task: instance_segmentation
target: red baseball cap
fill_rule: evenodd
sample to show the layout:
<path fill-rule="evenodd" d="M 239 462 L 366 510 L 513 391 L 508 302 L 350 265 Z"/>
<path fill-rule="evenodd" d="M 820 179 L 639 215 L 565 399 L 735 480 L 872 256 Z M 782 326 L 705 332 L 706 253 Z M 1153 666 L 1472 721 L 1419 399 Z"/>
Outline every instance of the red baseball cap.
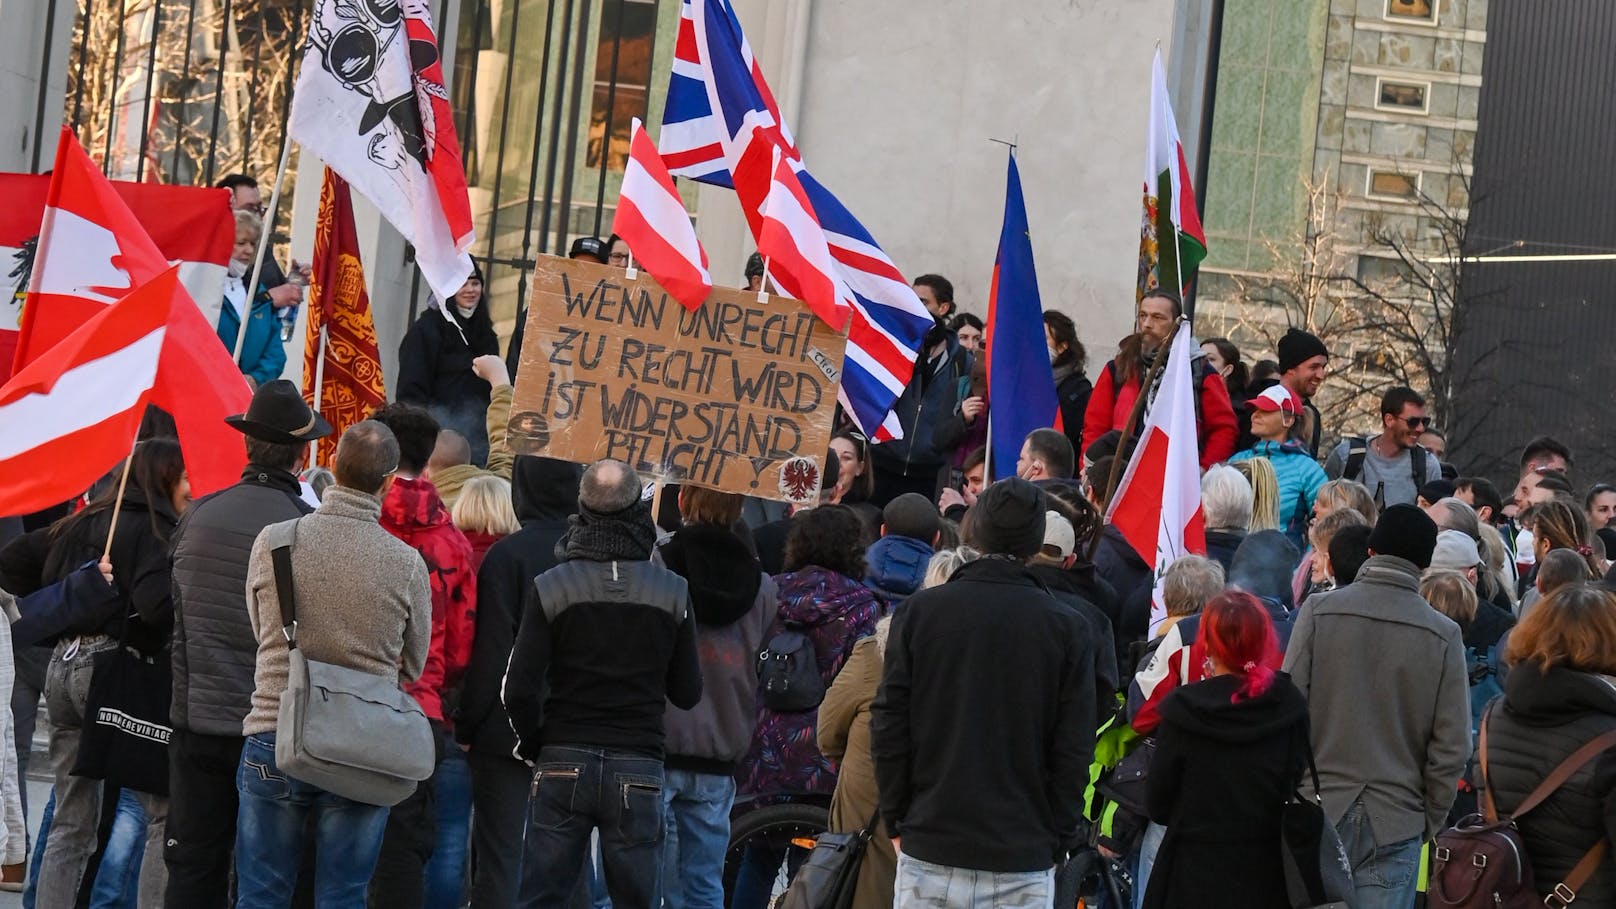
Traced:
<path fill-rule="evenodd" d="M 1268 412 L 1279 412 L 1286 415 L 1295 416 L 1301 412 L 1302 403 L 1297 395 L 1281 384 L 1275 384 L 1250 399 L 1251 406 L 1256 410 Z"/>

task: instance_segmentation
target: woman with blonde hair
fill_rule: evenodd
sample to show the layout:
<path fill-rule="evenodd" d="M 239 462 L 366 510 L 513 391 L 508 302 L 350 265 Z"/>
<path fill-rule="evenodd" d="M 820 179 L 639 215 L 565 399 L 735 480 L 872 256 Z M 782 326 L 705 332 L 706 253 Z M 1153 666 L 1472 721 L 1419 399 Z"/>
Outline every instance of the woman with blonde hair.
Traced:
<path fill-rule="evenodd" d="M 1514 667 L 1504 681 L 1504 695 L 1485 718 L 1487 741 L 1485 752 L 1487 788 L 1500 816 L 1514 814 L 1528 794 L 1573 752 L 1616 727 L 1616 594 L 1591 584 L 1570 584 L 1544 599 L 1512 632 L 1505 659 Z M 1616 857 L 1607 849 L 1585 882 L 1567 882 L 1573 868 L 1611 835 L 1616 818 L 1616 749 L 1608 749 L 1580 770 L 1516 823 L 1529 857 L 1537 894 L 1545 898 L 1563 884 L 1575 892 L 1576 905 L 1616 906 Z"/>
<path fill-rule="evenodd" d="M 510 481 L 494 475 L 480 475 L 465 481 L 451 514 L 454 525 L 463 532 L 474 549 L 473 568 L 479 569 L 488 550 L 499 540 L 521 529 L 514 510 Z"/>
<path fill-rule="evenodd" d="M 1587 570 L 1587 581 L 1601 577 L 1599 558 L 1594 549 L 1584 513 L 1581 509 L 1559 499 L 1553 499 L 1532 506 L 1526 518 L 1533 532 L 1532 548 L 1536 563 L 1541 563 L 1550 551 L 1570 550 L 1579 556 Z M 1520 615 L 1524 618 L 1540 599 L 1535 586 L 1527 590 L 1520 603 Z"/>
<path fill-rule="evenodd" d="M 1280 530 L 1280 490 L 1277 476 L 1271 461 L 1264 457 L 1253 457 L 1230 464 L 1251 483 L 1253 494 L 1252 515 L 1248 530 L 1253 533 L 1266 530 Z"/>
<path fill-rule="evenodd" d="M 830 686 L 819 708 L 817 734 L 820 751 L 827 757 L 841 762 L 830 810 L 829 830 L 840 833 L 857 832 L 876 815 L 878 793 L 870 747 L 870 707 L 881 680 L 887 636 L 893 619 L 889 616 L 880 620 L 873 635 L 858 642 L 850 658 Z M 889 909 L 893 904 L 897 854 L 883 823 L 878 819 L 857 878 L 852 909 Z M 963 565 L 980 557 L 976 551 L 964 546 L 936 551 L 928 565 L 922 589 L 942 585 Z"/>
<path fill-rule="evenodd" d="M 1319 487 L 1315 496 L 1312 513 L 1313 524 L 1317 524 L 1334 511 L 1348 509 L 1357 512 L 1369 526 L 1373 526 L 1378 518 L 1379 510 L 1367 488 L 1353 480 L 1337 479 L 1325 483 Z M 1316 560 L 1324 557 L 1316 546 L 1312 546 L 1304 555 L 1292 580 L 1294 602 L 1301 603 L 1312 588 L 1313 567 Z"/>

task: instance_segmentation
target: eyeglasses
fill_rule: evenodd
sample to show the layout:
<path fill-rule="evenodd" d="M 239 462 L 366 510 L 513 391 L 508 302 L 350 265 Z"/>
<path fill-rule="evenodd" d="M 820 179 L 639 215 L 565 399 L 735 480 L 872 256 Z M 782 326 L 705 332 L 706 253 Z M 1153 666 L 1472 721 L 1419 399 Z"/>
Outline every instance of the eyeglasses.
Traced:
<path fill-rule="evenodd" d="M 626 263 L 628 260 L 628 253 L 619 253 L 613 252 L 608 257 L 609 262 L 614 263 Z"/>
<path fill-rule="evenodd" d="M 1429 427 L 1433 420 L 1427 416 L 1420 416 L 1418 417 L 1412 417 L 1404 418 L 1403 422 L 1411 429 L 1421 429 Z"/>

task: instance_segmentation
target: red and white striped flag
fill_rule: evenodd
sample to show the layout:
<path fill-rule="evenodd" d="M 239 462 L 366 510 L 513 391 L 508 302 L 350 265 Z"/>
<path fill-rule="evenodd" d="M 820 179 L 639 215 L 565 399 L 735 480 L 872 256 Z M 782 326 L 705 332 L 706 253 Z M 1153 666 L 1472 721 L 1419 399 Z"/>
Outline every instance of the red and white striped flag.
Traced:
<path fill-rule="evenodd" d="M 7 282 L 0 300 L 0 382 L 44 352 L 129 289 L 178 262 L 182 281 L 210 325 L 217 323 L 234 236 L 234 223 L 227 190 L 164 186 L 106 181 L 69 130 L 63 131 L 53 172 L 72 179 L 53 182 L 51 175 L 0 174 L 0 197 L 8 201 L 0 210 L 0 278 Z M 133 211 L 137 228 L 155 244 L 155 253 L 145 260 L 120 246 L 115 225 L 107 213 L 115 205 Z M 27 339 L 21 336 L 27 321 Z"/>
<path fill-rule="evenodd" d="M 241 374 L 179 282 L 177 267 L 170 267 L 109 306 L 105 306 L 63 340 L 25 366 L 0 389 L 0 507 L 5 514 L 24 514 L 41 510 L 81 494 L 130 452 L 148 402 L 162 407 L 175 417 L 193 494 L 199 497 L 236 482 L 246 458 L 239 436 L 224 423 L 224 417 L 244 410 L 251 398 Z"/>
<path fill-rule="evenodd" d="M 1111 501 L 1107 518 L 1154 571 L 1150 629 L 1152 635 L 1166 616 L 1161 582 L 1169 565 L 1182 555 L 1206 553 L 1205 533 L 1201 505 L 1197 425 L 1195 411 L 1196 386 L 1191 376 L 1196 344 L 1186 323 L 1176 332 L 1158 392 L 1152 402 L 1128 467 Z"/>
<path fill-rule="evenodd" d="M 639 119 L 633 119 L 630 156 L 623 178 L 619 200 L 611 230 L 626 241 L 637 265 L 645 270 L 684 307 L 693 311 L 702 305 L 712 288 L 707 256 L 698 239 L 672 178 Z"/>
<path fill-rule="evenodd" d="M 778 145 L 754 140 L 747 154 L 767 153 L 772 155 L 769 189 L 760 210 L 762 221 L 757 235 L 759 251 L 768 262 L 777 284 L 791 295 L 801 300 L 820 318 L 837 331 L 845 330 L 852 311 L 852 294 L 842 279 L 822 229 L 800 181 Z"/>
<path fill-rule="evenodd" d="M 292 137 L 364 195 L 415 248 L 416 263 L 439 299 L 449 300 L 473 271 L 468 250 L 474 235 L 464 169 L 427 4 L 419 0 L 388 4 L 354 4 L 339 0 L 316 0 L 304 60 L 294 93 L 289 126 Z M 354 15 L 355 7 L 386 10 L 385 14 Z"/>

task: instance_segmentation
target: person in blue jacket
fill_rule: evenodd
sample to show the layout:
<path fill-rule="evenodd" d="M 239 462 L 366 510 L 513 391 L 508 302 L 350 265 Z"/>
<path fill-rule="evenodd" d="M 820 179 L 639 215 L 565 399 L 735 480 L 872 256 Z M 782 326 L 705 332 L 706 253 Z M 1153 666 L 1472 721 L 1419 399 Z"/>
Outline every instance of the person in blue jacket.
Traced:
<path fill-rule="evenodd" d="M 235 357 L 242 371 L 256 387 L 280 377 L 286 363 L 286 355 L 280 333 L 280 322 L 275 311 L 275 301 L 261 281 L 252 299 L 246 334 L 241 349 Z M 263 227 L 261 219 L 250 211 L 239 210 L 235 213 L 236 231 L 235 244 L 224 286 L 224 298 L 217 327 L 218 336 L 227 350 L 234 350 L 240 329 L 242 310 L 247 308 L 248 294 L 245 284 L 251 277 L 252 266 Z"/>
<path fill-rule="evenodd" d="M 1291 430 L 1299 417 L 1303 405 L 1298 396 L 1282 385 L 1271 386 L 1248 400 L 1251 411 L 1251 431 L 1257 440 L 1251 448 L 1235 453 L 1230 459 L 1231 463 L 1259 457 L 1268 459 L 1273 465 L 1279 484 L 1280 528 L 1299 549 L 1305 545 L 1306 527 L 1318 489 L 1328 480 L 1325 472 L 1309 453 L 1305 445 L 1290 438 Z"/>

